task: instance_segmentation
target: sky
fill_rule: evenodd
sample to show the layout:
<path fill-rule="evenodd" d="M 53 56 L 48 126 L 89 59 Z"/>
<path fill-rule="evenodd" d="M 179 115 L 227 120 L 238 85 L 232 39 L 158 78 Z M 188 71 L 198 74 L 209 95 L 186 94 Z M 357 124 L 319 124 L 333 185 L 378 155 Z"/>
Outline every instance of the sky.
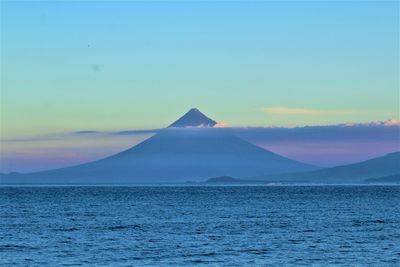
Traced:
<path fill-rule="evenodd" d="M 111 131 L 161 128 L 171 123 L 192 107 L 197 107 L 212 118 L 236 127 L 250 127 L 334 125 L 349 122 L 365 123 L 399 118 L 399 1 L 222 1 L 218 2 L 176 1 L 1 1 L 0 72 L 1 171 L 36 170 L 82 162 L 116 152 L 130 143 L 134 144 L 146 138 L 146 134 L 127 137 L 99 137 L 88 140 L 80 136 L 70 137 L 67 133 L 86 130 Z M 328 164 L 340 163 L 337 157 Z M 90 150 L 81 148 L 90 142 Z M 44 139 L 57 133 L 57 138 Z M 296 153 L 289 149 L 288 156 Z"/>

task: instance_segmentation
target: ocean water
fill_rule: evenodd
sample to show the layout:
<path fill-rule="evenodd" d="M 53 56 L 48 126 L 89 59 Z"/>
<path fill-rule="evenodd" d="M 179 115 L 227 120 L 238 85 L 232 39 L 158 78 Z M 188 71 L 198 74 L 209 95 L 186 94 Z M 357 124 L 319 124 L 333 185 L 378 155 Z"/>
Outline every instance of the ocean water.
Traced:
<path fill-rule="evenodd" d="M 186 266 L 201 265 L 226 266 L 400 266 L 400 186 L 151 186 L 119 187 L 61 186 L 57 187 L 0 187 L 0 266 L 7 266 Z"/>

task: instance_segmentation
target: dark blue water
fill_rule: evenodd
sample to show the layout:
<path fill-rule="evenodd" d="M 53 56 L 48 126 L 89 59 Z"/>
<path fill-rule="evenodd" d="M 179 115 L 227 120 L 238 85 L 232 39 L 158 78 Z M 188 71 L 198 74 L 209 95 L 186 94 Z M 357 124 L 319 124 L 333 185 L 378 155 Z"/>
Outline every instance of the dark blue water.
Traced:
<path fill-rule="evenodd" d="M 400 266 L 400 187 L 392 186 L 283 186 L 203 187 L 168 186 L 164 187 L 0 187 L 0 265 L 49 266 L 66 265 L 117 266 L 166 265 L 177 266 L 206 265 L 245 266 L 276 265 L 287 266 Z"/>

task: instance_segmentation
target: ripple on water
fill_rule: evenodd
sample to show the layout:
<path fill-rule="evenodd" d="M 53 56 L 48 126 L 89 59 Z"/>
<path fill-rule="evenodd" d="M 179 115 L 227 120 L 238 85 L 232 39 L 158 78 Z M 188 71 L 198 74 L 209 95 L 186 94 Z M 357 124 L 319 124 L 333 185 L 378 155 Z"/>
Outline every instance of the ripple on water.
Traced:
<path fill-rule="evenodd" d="M 0 227 L 0 265 L 24 266 L 89 265 L 95 266 L 114 265 L 184 266 L 197 265 L 256 266 L 272 265 L 293 266 L 303 265 L 336 266 L 400 266 L 400 230 L 398 226 L 400 222 L 400 187 L 312 186 L 253 187 L 249 186 L 235 187 L 34 187 L 30 188 L 0 187 L 1 218 Z"/>

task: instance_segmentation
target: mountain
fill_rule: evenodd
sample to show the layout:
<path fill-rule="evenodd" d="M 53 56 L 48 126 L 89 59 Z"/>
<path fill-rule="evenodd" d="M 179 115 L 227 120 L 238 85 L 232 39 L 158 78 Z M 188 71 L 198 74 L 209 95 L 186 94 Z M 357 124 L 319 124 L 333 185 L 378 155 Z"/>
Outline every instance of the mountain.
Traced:
<path fill-rule="evenodd" d="M 196 108 L 192 108 L 185 114 L 180 118 L 174 122 L 170 125 L 167 127 L 175 127 L 179 128 L 192 127 L 212 127 L 217 124 L 217 122 L 209 118 L 201 112 Z"/>
<path fill-rule="evenodd" d="M 177 128 L 173 126 L 163 130 L 157 134 L 137 145 L 129 149 L 109 157 L 93 162 L 71 167 L 26 174 L 12 174 L 1 177 L 1 183 L 152 183 L 198 181 L 203 181 L 209 177 L 230 176 L 241 178 L 255 176 L 292 172 L 308 171 L 317 169 L 316 167 L 286 158 L 252 144 L 236 136 L 228 134 L 215 128 Z M 200 115 L 198 110 L 191 110 L 180 119 L 171 125 L 180 125 L 184 127 L 200 122 L 203 126 L 207 119 L 191 119 Z"/>
<path fill-rule="evenodd" d="M 394 152 L 381 157 L 379 157 L 357 163 L 318 170 L 309 172 L 275 175 L 274 174 L 263 178 L 267 180 L 285 179 L 289 179 L 294 181 L 299 180 L 322 183 L 363 183 L 366 179 L 394 175 L 400 173 L 400 152 Z"/>

